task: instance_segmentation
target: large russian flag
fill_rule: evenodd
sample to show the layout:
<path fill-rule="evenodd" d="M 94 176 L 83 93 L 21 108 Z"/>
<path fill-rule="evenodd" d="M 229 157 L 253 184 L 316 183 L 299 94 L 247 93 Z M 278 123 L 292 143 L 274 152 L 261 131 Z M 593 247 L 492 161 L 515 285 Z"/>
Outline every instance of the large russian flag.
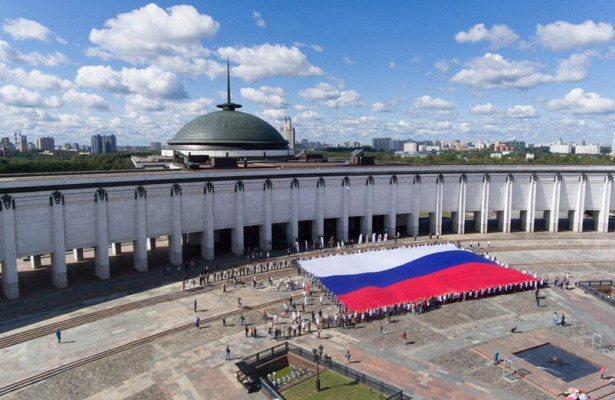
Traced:
<path fill-rule="evenodd" d="M 488 288 L 537 280 L 528 275 L 513 269 L 505 268 L 486 258 L 469 251 L 459 249 L 450 243 L 434 245 L 371 251 L 346 255 L 340 255 L 301 261 L 302 268 L 318 276 L 323 284 L 332 292 L 351 310 L 363 310 L 401 302 L 412 301 L 450 293 L 480 290 Z"/>

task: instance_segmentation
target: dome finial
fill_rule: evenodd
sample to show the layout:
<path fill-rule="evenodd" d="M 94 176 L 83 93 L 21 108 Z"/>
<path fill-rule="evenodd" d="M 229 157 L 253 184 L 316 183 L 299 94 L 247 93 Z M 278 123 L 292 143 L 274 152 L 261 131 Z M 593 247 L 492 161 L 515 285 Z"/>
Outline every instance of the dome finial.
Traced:
<path fill-rule="evenodd" d="M 218 108 L 221 108 L 225 111 L 233 111 L 237 108 L 241 108 L 242 106 L 240 104 L 236 104 L 231 102 L 230 81 L 230 65 L 228 57 L 227 60 L 227 101 L 226 103 L 217 105 Z"/>

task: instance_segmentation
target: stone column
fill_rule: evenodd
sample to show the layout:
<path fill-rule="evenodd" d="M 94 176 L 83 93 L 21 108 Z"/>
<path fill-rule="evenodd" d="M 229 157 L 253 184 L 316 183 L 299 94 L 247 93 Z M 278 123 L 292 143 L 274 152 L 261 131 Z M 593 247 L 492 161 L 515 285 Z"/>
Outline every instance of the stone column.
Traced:
<path fill-rule="evenodd" d="M 243 255 L 244 249 L 244 185 L 242 181 L 238 181 L 235 185 L 235 189 L 234 216 L 234 227 L 232 230 L 231 239 L 232 243 L 231 244 L 232 252 L 237 255 Z"/>
<path fill-rule="evenodd" d="M 169 260 L 172 265 L 180 265 L 183 263 L 182 244 L 181 212 L 181 189 L 180 185 L 176 183 L 172 187 L 170 191 L 171 197 L 171 234 L 169 237 L 169 245 L 168 249 L 169 253 Z"/>
<path fill-rule="evenodd" d="M 53 251 L 51 254 L 51 260 L 52 282 L 58 288 L 66 288 L 67 286 L 66 248 L 65 243 L 64 216 L 64 197 L 60 192 L 56 191 L 50 196 L 50 203 L 52 210 L 52 221 L 53 237 L 52 235 Z"/>
<path fill-rule="evenodd" d="M 577 232 L 583 232 L 583 220 L 585 208 L 586 189 L 587 183 L 587 177 L 583 172 L 579 178 L 579 182 L 576 199 L 575 209 L 572 214 L 572 218 L 569 218 L 569 226 L 572 231 Z"/>
<path fill-rule="evenodd" d="M 103 188 L 99 188 L 94 195 L 96 218 L 96 236 L 95 259 L 95 273 L 98 278 L 104 280 L 110 278 L 109 261 L 108 236 L 107 206 L 108 196 L 106 192 Z"/>
<path fill-rule="evenodd" d="M 147 244 L 148 250 L 155 250 L 156 248 L 156 237 L 152 237 L 147 239 Z"/>
<path fill-rule="evenodd" d="M 489 205 L 489 190 L 490 178 L 489 174 L 485 174 L 483 178 L 483 182 L 481 196 L 481 205 L 480 211 L 476 212 L 474 217 L 475 221 L 475 230 L 481 233 L 487 233 L 488 227 Z"/>
<path fill-rule="evenodd" d="M 287 239 L 292 239 L 288 242 L 294 244 L 295 239 L 299 239 L 299 213 L 300 191 L 300 187 L 299 182 L 297 178 L 293 178 L 290 185 L 290 209 L 291 213 L 290 217 L 290 221 L 288 225 L 287 235 Z"/>
<path fill-rule="evenodd" d="M 436 178 L 436 198 L 435 211 L 430 214 L 430 221 L 429 219 L 430 227 L 430 231 L 435 235 L 440 235 L 442 230 L 442 218 L 443 196 L 444 180 L 441 174 Z"/>
<path fill-rule="evenodd" d="M 267 178 L 263 185 L 263 190 L 262 194 L 263 198 L 263 214 L 262 223 L 259 228 L 259 247 L 264 250 L 271 250 L 272 234 L 272 182 Z M 287 232 L 287 240 L 290 243 L 294 243 L 294 238 L 297 236 L 293 236 L 289 229 Z M 292 239 L 288 238 L 292 235 Z"/>
<path fill-rule="evenodd" d="M 411 234 L 418 236 L 419 234 L 420 203 L 421 195 L 421 178 L 418 174 L 414 177 L 412 189 L 412 204 L 411 208 L 412 210 L 409 223 Z"/>
<path fill-rule="evenodd" d="M 561 181 L 562 177 L 558 172 L 554 177 L 553 186 L 552 196 L 551 200 L 550 209 L 551 210 L 545 211 L 545 218 L 547 221 L 550 232 L 558 232 L 559 215 L 560 205 Z"/>
<path fill-rule="evenodd" d="M 32 269 L 36 269 L 41 268 L 42 264 L 41 259 L 42 259 L 41 255 L 31 255 L 30 257 L 30 261 Z"/>
<path fill-rule="evenodd" d="M 530 176 L 530 180 L 529 191 L 527 201 L 527 211 L 522 211 L 520 216 L 521 220 L 521 229 L 527 232 L 534 232 L 535 217 L 536 211 L 536 195 L 538 182 L 538 178 L 535 173 Z"/>
<path fill-rule="evenodd" d="M 465 218 L 466 204 L 467 182 L 467 176 L 464 174 L 462 174 L 459 180 L 460 185 L 459 190 L 459 195 L 458 202 L 457 211 L 452 213 L 452 229 L 454 233 L 461 234 L 465 234 Z"/>
<path fill-rule="evenodd" d="M 73 249 L 73 257 L 74 261 L 83 261 L 84 257 L 84 253 L 83 248 L 77 248 Z"/>
<path fill-rule="evenodd" d="M 316 218 L 313 222 L 312 229 L 315 236 L 314 241 L 316 244 L 316 249 L 320 242 L 320 236 L 324 236 L 324 203 L 325 185 L 325 181 L 323 177 L 319 177 L 317 181 L 316 190 Z M 325 237 L 324 241 L 326 242 L 329 240 Z"/>
<path fill-rule="evenodd" d="M 365 194 L 366 206 L 364 215 L 361 219 L 361 232 L 364 237 L 371 234 L 373 230 L 373 208 L 374 186 L 374 178 L 370 175 L 366 180 L 366 189 Z"/>
<path fill-rule="evenodd" d="M 397 220 L 396 222 L 397 214 L 397 192 L 398 180 L 396 175 L 394 175 L 390 178 L 389 201 L 389 210 L 386 223 L 387 228 L 391 239 L 396 237 L 397 231 Z"/>
<path fill-rule="evenodd" d="M 201 241 L 201 256 L 207 260 L 214 260 L 214 185 L 209 181 L 204 188 L 204 193 L 205 197 L 204 202 L 204 212 L 205 220 L 204 222 L 205 228 L 202 234 Z"/>
<path fill-rule="evenodd" d="M 139 272 L 144 272 L 148 270 L 147 248 L 146 205 L 146 190 L 143 186 L 139 186 L 135 191 L 135 214 L 134 218 L 135 228 L 135 238 L 133 241 L 133 267 Z"/>
<path fill-rule="evenodd" d="M 347 176 L 343 178 L 341 188 L 341 215 L 338 219 L 336 229 L 337 231 L 335 240 L 339 241 L 347 239 L 348 235 L 349 219 L 349 201 L 350 181 Z M 328 242 L 327 238 L 325 238 L 325 242 Z"/>
<path fill-rule="evenodd" d="M 514 181 L 514 178 L 512 174 L 509 174 L 506 179 L 505 185 L 504 200 L 504 209 L 499 213 L 498 218 L 498 229 L 505 233 L 510 233 L 511 229 L 512 198 Z"/>
<path fill-rule="evenodd" d="M 605 176 L 601 198 L 600 207 L 600 211 L 595 211 L 594 224 L 595 230 L 605 233 L 608 232 L 610 205 L 611 201 L 613 177 L 610 173 Z"/>

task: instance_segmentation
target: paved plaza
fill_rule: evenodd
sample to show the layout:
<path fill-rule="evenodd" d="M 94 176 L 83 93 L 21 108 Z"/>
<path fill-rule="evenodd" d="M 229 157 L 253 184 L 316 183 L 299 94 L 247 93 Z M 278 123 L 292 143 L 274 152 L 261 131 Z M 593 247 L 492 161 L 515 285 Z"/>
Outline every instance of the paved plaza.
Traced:
<path fill-rule="evenodd" d="M 46 288 L 23 290 L 24 296 L 16 301 L 0 300 L 0 339 L 39 327 L 48 326 L 122 305 L 127 310 L 62 331 L 62 344 L 57 344 L 54 332 L 0 349 L 0 388 L 84 359 L 193 322 L 197 315 L 204 321 L 198 329 L 193 326 L 91 362 L 84 363 L 7 395 L 7 399 L 55 399 L 78 398 L 109 399 L 263 399 L 262 393 L 249 394 L 236 382 L 234 361 L 273 345 L 266 332 L 271 322 L 264 322 L 259 304 L 292 297 L 299 299 L 302 291 L 277 290 L 265 281 L 259 282 L 257 288 L 228 285 L 226 294 L 218 283 L 196 288 L 174 297 L 182 288 L 177 276 L 162 277 L 163 261 L 151 263 L 150 272 L 142 274 L 121 271 L 121 263 L 115 261 L 116 274 L 110 281 L 92 282 L 75 272 L 70 289 L 60 290 Z M 545 399 L 554 398 L 521 379 L 511 382 L 502 378 L 502 369 L 475 349 L 480 346 L 491 350 L 490 345 L 536 332 L 572 343 L 583 352 L 592 353 L 591 342 L 594 332 L 602 335 L 603 346 L 597 353 L 604 360 L 615 361 L 615 310 L 571 285 L 569 290 L 550 288 L 541 291 L 541 305 L 537 308 L 533 291 L 450 304 L 425 314 L 394 316 L 390 324 L 378 321 L 358 325 L 355 329 L 326 329 L 319 340 L 314 332 L 291 338 L 292 343 L 311 349 L 323 344 L 325 353 L 342 363 L 347 349 L 352 353 L 352 367 L 401 388 L 414 399 Z M 535 233 L 447 235 L 444 239 L 476 247 L 519 269 L 549 276 L 549 281 L 570 271 L 571 279 L 615 279 L 615 233 Z M 238 316 L 237 297 L 242 297 L 244 321 L 257 327 L 258 338 L 248 338 Z M 553 326 L 553 313 L 565 313 L 567 326 Z M 268 314 L 281 316 L 283 308 L 281 302 L 264 309 Z M 586 378 L 586 388 L 604 384 L 597 375 Z M 166 300 L 132 309 L 127 305 L 158 298 Z M 318 298 L 312 296 L 305 312 L 320 309 Z M 335 314 L 335 307 L 326 299 L 322 314 Z M 231 347 L 232 362 L 225 361 L 225 347 Z M 290 269 L 286 273 L 300 283 L 303 279 Z M 229 258 L 220 263 L 228 265 L 242 261 L 236 258 Z M 406 331 L 409 344 L 402 345 L 400 334 Z M 222 326 L 222 315 L 228 315 L 226 328 Z M 615 370 L 607 368 L 607 375 L 615 375 Z M 281 318 L 281 324 L 286 325 L 290 318 Z M 510 333 L 513 326 L 521 333 Z"/>

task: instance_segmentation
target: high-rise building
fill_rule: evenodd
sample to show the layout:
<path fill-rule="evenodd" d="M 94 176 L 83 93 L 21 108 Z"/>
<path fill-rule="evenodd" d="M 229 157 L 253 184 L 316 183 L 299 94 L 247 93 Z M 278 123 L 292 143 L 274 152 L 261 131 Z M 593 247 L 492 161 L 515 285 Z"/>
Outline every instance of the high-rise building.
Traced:
<path fill-rule="evenodd" d="M 389 151 L 390 147 L 391 138 L 373 138 L 372 141 L 372 147 L 374 151 Z"/>
<path fill-rule="evenodd" d="M 52 137 L 42 137 L 36 139 L 36 148 L 43 151 L 53 151 L 55 147 L 54 138 Z"/>
<path fill-rule="evenodd" d="M 103 153 L 103 145 L 102 136 L 98 134 L 96 134 L 91 136 L 91 153 L 94 154 L 99 154 Z"/>
<path fill-rule="evenodd" d="M 295 145 L 295 129 L 292 125 L 292 122 L 290 117 L 285 117 L 283 126 L 281 129 L 281 134 L 284 139 L 288 142 L 289 146 L 290 149 L 294 149 Z"/>
<path fill-rule="evenodd" d="M 103 153 L 110 154 L 108 153 L 113 153 L 117 152 L 116 139 L 115 135 L 104 135 L 103 138 Z"/>
<path fill-rule="evenodd" d="M 27 136 L 20 133 L 19 134 L 19 138 L 16 142 L 19 151 L 23 152 L 28 150 Z"/>
<path fill-rule="evenodd" d="M 102 135 L 96 134 L 91 137 L 91 153 L 94 154 L 109 153 L 113 153 L 117 152 L 116 140 L 115 135 Z"/>

